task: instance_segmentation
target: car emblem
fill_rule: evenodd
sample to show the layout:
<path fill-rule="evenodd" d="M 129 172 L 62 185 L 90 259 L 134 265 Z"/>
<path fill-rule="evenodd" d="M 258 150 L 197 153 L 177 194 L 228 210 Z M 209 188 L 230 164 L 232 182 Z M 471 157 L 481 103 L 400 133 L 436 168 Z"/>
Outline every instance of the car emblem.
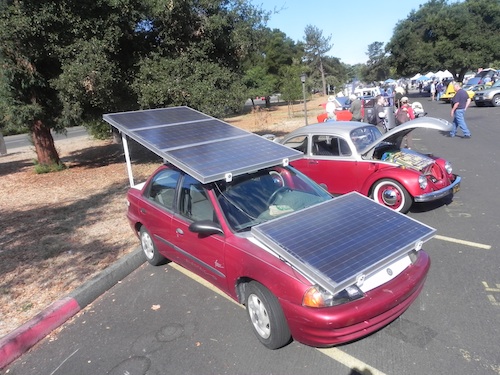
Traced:
<path fill-rule="evenodd" d="M 392 276 L 393 274 L 393 270 L 392 272 L 391 268 L 387 268 L 386 270 L 389 276 Z"/>

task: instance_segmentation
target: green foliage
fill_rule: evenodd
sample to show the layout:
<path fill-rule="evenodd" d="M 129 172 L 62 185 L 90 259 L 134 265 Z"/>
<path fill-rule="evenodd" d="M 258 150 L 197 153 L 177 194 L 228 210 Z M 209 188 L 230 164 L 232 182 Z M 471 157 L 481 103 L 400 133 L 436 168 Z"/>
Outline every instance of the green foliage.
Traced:
<path fill-rule="evenodd" d="M 330 44 L 331 36 L 327 37 L 323 37 L 323 32 L 315 26 L 311 25 L 307 25 L 305 29 L 304 59 L 308 67 L 311 72 L 318 72 L 321 80 L 321 84 L 324 94 L 326 94 L 326 81 L 325 77 L 326 75 L 324 61 L 325 54 L 332 48 L 333 44 Z"/>
<path fill-rule="evenodd" d="M 153 108 L 169 106 L 179 106 L 183 105 L 191 107 L 216 117 L 222 117 L 229 112 L 239 111 L 244 100 L 244 88 L 238 75 L 227 68 L 210 61 L 194 61 L 188 56 L 183 56 L 176 59 L 166 59 L 158 57 L 147 59 L 141 64 L 141 68 L 134 86 L 138 96 L 141 108 Z"/>
<path fill-rule="evenodd" d="M 407 19 L 399 22 L 396 26 L 393 36 L 388 44 L 387 49 L 391 55 L 391 61 L 400 75 L 409 76 L 421 71 L 447 69 L 460 81 L 468 70 L 475 70 L 480 67 L 488 67 L 500 58 L 500 2 L 487 0 L 468 0 L 461 2 L 449 3 L 445 0 L 431 0 L 409 15 Z"/>
<path fill-rule="evenodd" d="M 374 42 L 369 45 L 367 54 L 368 58 L 368 62 L 361 71 L 361 77 L 363 81 L 367 82 L 382 81 L 389 78 L 390 73 L 390 69 L 389 60 L 385 53 L 382 42 Z"/>
<path fill-rule="evenodd" d="M 56 172 L 62 171 L 68 168 L 63 163 L 59 163 L 41 164 L 37 162 L 39 161 L 34 160 L 35 167 L 34 169 L 36 174 L 42 174 Z"/>

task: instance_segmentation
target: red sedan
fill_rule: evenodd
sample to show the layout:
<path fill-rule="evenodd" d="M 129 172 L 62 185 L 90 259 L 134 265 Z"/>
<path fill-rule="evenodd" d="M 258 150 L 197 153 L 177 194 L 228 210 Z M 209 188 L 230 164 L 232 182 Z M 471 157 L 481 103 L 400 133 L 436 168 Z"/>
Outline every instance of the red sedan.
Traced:
<path fill-rule="evenodd" d="M 321 187 L 288 164 L 302 157 L 301 153 L 186 107 L 176 107 L 105 115 L 104 119 L 121 131 L 125 145 L 130 137 L 166 160 L 144 183 L 136 184 L 130 175 L 131 186 L 127 194 L 128 208 L 127 216 L 131 227 L 138 236 L 146 259 L 155 266 L 172 260 L 204 278 L 246 308 L 251 326 L 258 340 L 269 349 L 281 348 L 293 339 L 312 346 L 330 346 L 358 339 L 379 329 L 401 315 L 420 294 L 430 266 L 430 258 L 421 246 L 434 235 L 434 229 L 380 205 L 355 192 L 334 198 Z M 125 146 L 125 155 L 130 165 L 130 158 Z"/>

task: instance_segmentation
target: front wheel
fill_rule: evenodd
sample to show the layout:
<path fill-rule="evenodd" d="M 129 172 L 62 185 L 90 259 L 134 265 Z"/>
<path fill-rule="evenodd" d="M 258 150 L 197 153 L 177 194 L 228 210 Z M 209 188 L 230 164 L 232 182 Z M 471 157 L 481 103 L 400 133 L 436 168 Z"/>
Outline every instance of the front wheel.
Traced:
<path fill-rule="evenodd" d="M 497 107 L 500 106 L 500 94 L 495 94 L 492 100 L 492 102 L 493 106 Z"/>
<path fill-rule="evenodd" d="M 269 290 L 259 283 L 252 281 L 246 286 L 246 307 L 252 327 L 258 339 L 263 345 L 272 350 L 280 348 L 290 342 L 291 338 L 291 334 L 285 317 L 278 300 Z"/>
<path fill-rule="evenodd" d="M 411 197 L 407 190 L 399 183 L 396 181 L 388 179 L 384 179 L 377 182 L 374 186 L 372 192 L 372 199 L 381 204 L 385 206 L 393 209 L 398 212 L 404 213 L 408 212 L 413 202 Z"/>
<path fill-rule="evenodd" d="M 147 261 L 151 264 L 155 266 L 160 265 L 166 262 L 166 258 L 161 255 L 158 251 L 154 242 L 150 234 L 143 225 L 140 230 L 140 239 L 142 250 L 146 257 Z"/>

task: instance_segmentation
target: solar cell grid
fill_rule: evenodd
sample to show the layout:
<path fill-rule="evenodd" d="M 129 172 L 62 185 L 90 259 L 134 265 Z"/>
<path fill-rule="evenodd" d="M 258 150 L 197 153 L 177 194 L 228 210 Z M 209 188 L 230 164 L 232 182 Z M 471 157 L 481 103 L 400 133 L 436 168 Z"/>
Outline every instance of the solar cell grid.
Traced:
<path fill-rule="evenodd" d="M 290 258 L 291 262 L 300 261 L 299 267 L 305 265 L 309 271 L 309 275 L 329 283 L 332 289 L 344 287 L 353 282 L 360 273 L 371 271 L 376 267 L 380 267 L 413 249 L 418 241 L 424 241 L 429 239 L 434 230 L 405 216 L 384 207 L 356 193 L 351 193 L 303 211 L 296 215 L 292 214 L 254 227 L 252 231 L 256 236 L 285 258 Z"/>
<path fill-rule="evenodd" d="M 296 160 L 304 156 L 301 152 L 270 141 L 187 107 L 174 107 L 168 108 L 110 114 L 102 116 L 105 120 L 125 134 L 167 161 L 179 167 L 203 183 L 224 179 L 226 175 L 236 175 L 250 172 L 259 169 L 281 164 L 283 160 Z"/>

